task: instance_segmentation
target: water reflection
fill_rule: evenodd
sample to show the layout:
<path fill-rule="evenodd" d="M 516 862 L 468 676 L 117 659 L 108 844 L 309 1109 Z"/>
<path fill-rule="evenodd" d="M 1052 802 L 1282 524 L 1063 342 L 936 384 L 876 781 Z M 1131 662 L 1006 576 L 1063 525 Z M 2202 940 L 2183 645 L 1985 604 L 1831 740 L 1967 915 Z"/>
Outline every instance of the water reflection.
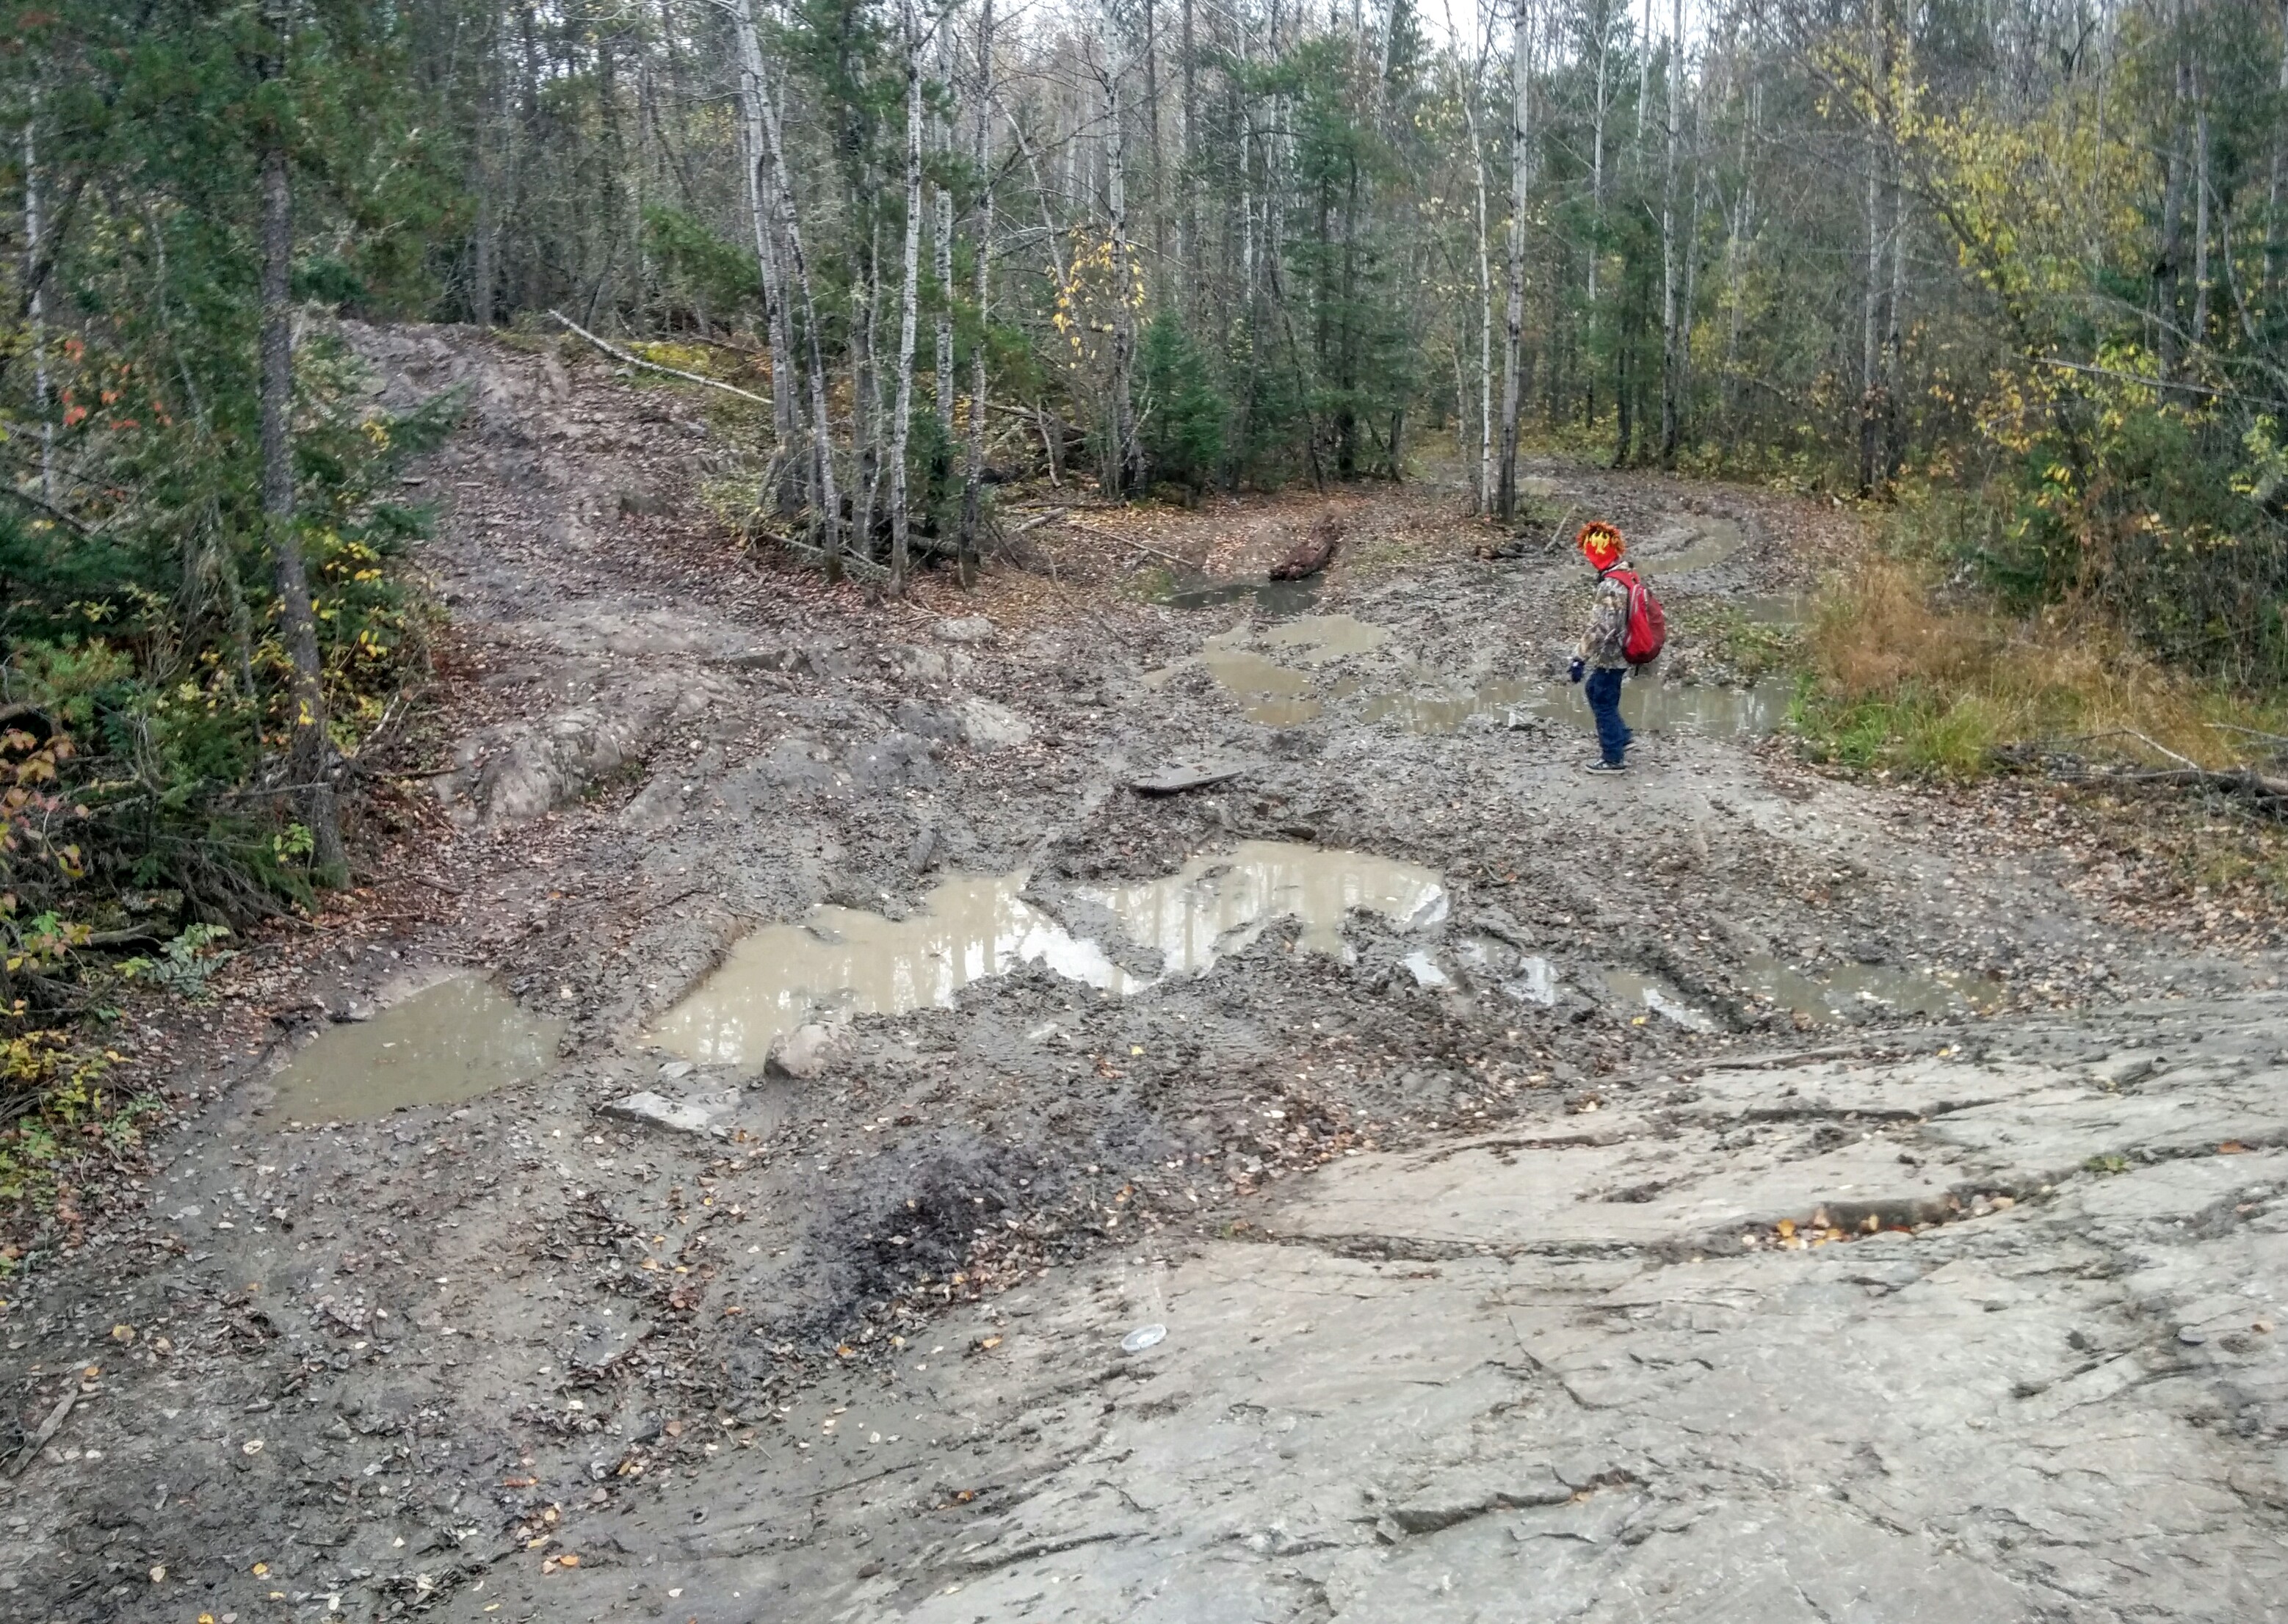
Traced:
<path fill-rule="evenodd" d="M 1378 913 L 1407 929 L 1429 928 L 1444 918 L 1447 893 L 1434 870 L 1369 855 L 1283 843 L 1249 842 L 1228 855 L 1196 857 L 1172 875 L 1136 884 L 1076 889 L 1116 915 L 1130 941 L 1161 953 L 1161 973 L 1148 977 L 1122 970 L 1093 939 L 1075 936 L 1022 898 L 1026 875 L 948 878 L 929 891 L 924 907 L 902 921 L 837 907 L 821 907 L 804 924 L 768 926 L 742 939 L 721 967 L 658 1024 L 652 1041 L 694 1061 L 750 1067 L 760 1066 L 775 1037 L 822 1012 L 895 1014 L 926 1006 L 949 1007 L 960 988 L 1031 963 L 1114 995 L 1127 995 L 1172 977 L 1204 973 L 1226 955 L 1245 948 L 1276 920 L 1298 919 L 1301 949 L 1348 957 L 1341 927 L 1353 909 Z"/>
<path fill-rule="evenodd" d="M 1161 951 L 1168 975 L 1204 972 L 1221 956 L 1250 946 L 1274 921 L 1292 918 L 1301 923 L 1301 949 L 1348 957 L 1341 929 L 1352 910 L 1374 912 L 1409 930 L 1430 928 L 1443 919 L 1448 896 L 1437 873 L 1423 867 L 1355 852 L 1273 842 L 1246 842 L 1229 855 L 1196 857 L 1174 875 L 1149 883 L 1087 891 L 1083 893 L 1115 913 L 1131 940 Z"/>
<path fill-rule="evenodd" d="M 269 1112 L 290 1121 L 349 1121 L 380 1116 L 400 1107 L 458 1102 L 541 1075 L 552 1066 L 565 1022 L 535 1017 L 479 975 L 456 976 L 403 999 L 369 1020 L 331 1026 L 300 1052 L 275 1078 L 276 1098 Z"/>

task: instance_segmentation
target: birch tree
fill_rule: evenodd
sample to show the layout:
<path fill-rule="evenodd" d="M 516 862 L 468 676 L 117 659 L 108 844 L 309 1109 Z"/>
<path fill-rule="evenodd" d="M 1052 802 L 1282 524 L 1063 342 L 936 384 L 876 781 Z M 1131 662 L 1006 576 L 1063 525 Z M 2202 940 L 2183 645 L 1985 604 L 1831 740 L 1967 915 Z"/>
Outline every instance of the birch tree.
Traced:
<path fill-rule="evenodd" d="M 1503 402 L 1500 434 L 1500 471 L 1497 510 L 1505 521 L 1514 519 L 1516 508 L 1519 413 L 1527 254 L 1527 221 L 1531 182 L 1530 53 L 1531 28 L 1530 0 L 1512 0 L 1511 205 L 1507 302 L 1505 324 Z"/>
<path fill-rule="evenodd" d="M 900 598 L 907 592 L 910 565 L 907 463 L 914 383 L 922 210 L 924 93 L 921 63 L 923 43 L 913 0 L 902 0 L 906 90 L 905 226 L 895 392 L 888 458 L 891 525 L 890 591 Z"/>
<path fill-rule="evenodd" d="M 994 218 L 994 192 L 990 143 L 990 110 L 993 95 L 994 0 L 981 0 L 976 41 L 976 67 L 973 89 L 972 164 L 979 189 L 975 208 L 973 304 L 977 334 L 973 345 L 968 405 L 966 457 L 958 542 L 958 571 L 965 589 L 975 585 L 979 563 L 978 542 L 981 485 L 985 463 L 985 435 L 988 409 L 988 340 Z"/>

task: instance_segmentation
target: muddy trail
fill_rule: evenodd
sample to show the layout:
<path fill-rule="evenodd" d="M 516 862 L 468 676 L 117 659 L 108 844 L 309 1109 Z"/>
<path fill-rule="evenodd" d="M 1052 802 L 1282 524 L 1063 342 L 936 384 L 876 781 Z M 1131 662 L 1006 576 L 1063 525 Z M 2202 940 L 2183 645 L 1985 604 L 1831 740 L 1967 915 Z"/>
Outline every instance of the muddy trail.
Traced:
<path fill-rule="evenodd" d="M 738 546 L 709 503 L 742 467 L 711 401 L 572 355 L 445 330 L 351 329 L 384 407 L 465 389 L 465 427 L 408 482 L 441 516 L 418 559 L 444 608 L 434 717 L 385 769 L 375 875 L 320 922 L 249 941 L 204 1006 L 121 1033 L 182 1103 L 148 1181 L 28 1257 L 0 1314 L 11 1412 L 0 1614 L 42 1620 L 1132 1618 L 2248 1619 L 2277 1617 L 2279 1382 L 2270 1354 L 2281 963 L 2253 932 L 2138 906 L 2137 880 L 2036 800 L 1823 778 L 1774 742 L 1787 691 L 1731 677 L 1716 625 L 1795 614 L 1841 521 L 1807 502 L 1545 463 L 1521 541 L 1471 526 L 1436 484 L 1115 511 L 1045 485 L 1004 487 L 1001 526 L 1029 565 L 889 604 Z M 1678 628 L 1661 674 L 1628 685 L 1640 741 L 1629 774 L 1596 777 L 1585 709 L 1561 673 L 1589 583 L 1550 538 L 1577 511 L 1620 522 Z M 1346 540 L 1326 574 L 1272 589 L 1259 576 L 1331 508 Z"/>

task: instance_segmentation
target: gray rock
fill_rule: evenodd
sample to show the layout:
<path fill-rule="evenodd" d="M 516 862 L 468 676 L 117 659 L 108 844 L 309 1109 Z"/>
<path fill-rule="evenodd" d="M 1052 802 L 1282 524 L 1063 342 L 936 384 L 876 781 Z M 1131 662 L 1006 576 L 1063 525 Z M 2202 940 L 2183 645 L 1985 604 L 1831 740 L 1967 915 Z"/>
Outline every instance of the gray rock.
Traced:
<path fill-rule="evenodd" d="M 1029 724 L 1009 708 L 981 697 L 969 696 L 959 701 L 957 709 L 963 735 L 969 744 L 984 749 L 1023 745 L 1030 741 L 1034 733 Z"/>
<path fill-rule="evenodd" d="M 2115 1052 L 2094 1063 L 2089 1069 L 2100 1081 L 2115 1088 L 2125 1087 L 2142 1081 L 2153 1074 L 2157 1066 L 2157 1057 L 2147 1051 L 2128 1050 Z"/>
<path fill-rule="evenodd" d="M 806 1081 L 817 1079 L 834 1062 L 848 1055 L 846 1027 L 814 1022 L 803 1024 L 773 1040 L 763 1068 L 767 1075 Z"/>
<path fill-rule="evenodd" d="M 978 615 L 950 618 L 938 622 L 933 629 L 933 635 L 946 642 L 966 645 L 982 644 L 992 639 L 997 631 L 995 622 L 988 617 Z"/>
<path fill-rule="evenodd" d="M 679 1132 L 719 1137 L 727 1131 L 727 1105 L 721 1102 L 674 1101 L 647 1089 L 610 1102 L 600 1107 L 601 1114 Z"/>
<path fill-rule="evenodd" d="M 1260 764 L 1243 757 L 1222 757 L 1195 761 L 1170 763 L 1130 780 L 1129 787 L 1138 794 L 1153 796 L 1172 795 L 1224 783 L 1242 776 Z"/>

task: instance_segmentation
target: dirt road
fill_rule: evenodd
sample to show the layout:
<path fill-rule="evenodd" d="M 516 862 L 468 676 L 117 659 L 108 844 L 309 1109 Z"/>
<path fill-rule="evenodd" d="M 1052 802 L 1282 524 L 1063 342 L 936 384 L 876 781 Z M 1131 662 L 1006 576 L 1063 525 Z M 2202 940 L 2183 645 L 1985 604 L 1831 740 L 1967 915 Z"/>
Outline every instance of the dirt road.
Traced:
<path fill-rule="evenodd" d="M 468 425 L 417 478 L 444 517 L 421 559 L 446 607 L 440 734 L 398 763 L 391 865 L 321 930 L 263 939 L 218 975 L 214 1006 L 122 1036 L 189 1098 L 147 1189 L 33 1256 L 9 1287 L 1 1365 L 22 1431 L 1 1502 L 0 1613 L 28 1620 L 487 1619 L 2248 1620 L 2279 1617 L 2282 1042 L 2277 955 L 2248 929 L 2140 906 L 2136 875 L 2044 804 L 1823 779 L 1765 743 L 1786 696 L 1727 676 L 1725 624 L 1784 618 L 1831 544 L 1807 503 L 1546 465 L 1543 517 L 1598 511 L 1627 527 L 1681 628 L 1667 675 L 1631 687 L 1642 741 L 1629 775 L 1598 779 L 1578 696 L 1552 677 L 1586 595 L 1579 566 L 1535 548 L 1495 560 L 1437 488 L 1339 494 L 1345 551 L 1316 585 L 1259 595 L 1245 582 L 1328 506 L 1315 497 L 1108 512 L 1062 491 L 1005 492 L 1004 518 L 1044 567 L 886 606 L 737 551 L 706 506 L 736 466 L 706 400 L 466 335 L 357 330 L 385 405 L 465 386 Z"/>

